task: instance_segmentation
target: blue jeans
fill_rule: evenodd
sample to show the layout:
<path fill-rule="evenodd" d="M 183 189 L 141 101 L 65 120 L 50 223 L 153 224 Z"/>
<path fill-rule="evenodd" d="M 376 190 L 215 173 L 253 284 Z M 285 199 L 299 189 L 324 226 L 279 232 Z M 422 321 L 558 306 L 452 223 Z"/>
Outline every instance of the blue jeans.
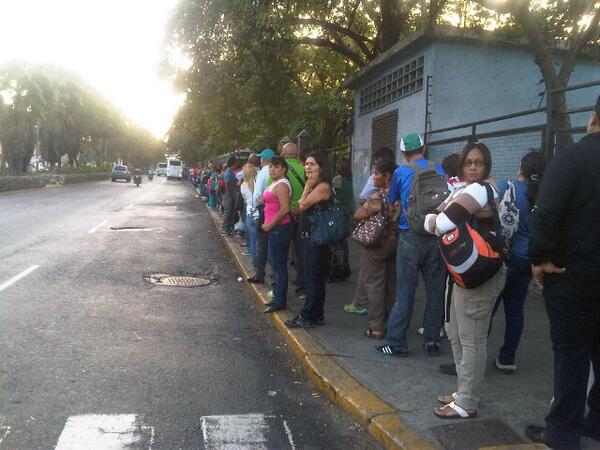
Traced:
<path fill-rule="evenodd" d="M 505 325 L 504 343 L 499 352 L 498 359 L 501 364 L 507 365 L 511 365 L 515 364 L 515 356 L 522 334 L 524 326 L 524 302 L 526 298 L 529 285 L 532 279 L 531 262 L 529 258 L 520 257 L 513 255 L 507 262 L 507 274 L 504 287 L 495 304 L 492 314 L 492 320 L 499 307 L 500 303 L 504 303 Z"/>
<path fill-rule="evenodd" d="M 275 305 L 282 306 L 287 306 L 288 276 L 287 259 L 290 242 L 292 235 L 292 223 L 278 225 L 267 233 L 268 245 L 269 259 L 275 279 L 275 284 L 273 294 L 273 299 Z"/>
<path fill-rule="evenodd" d="M 256 250 L 257 238 L 257 230 L 255 220 L 251 214 L 247 214 L 246 219 L 246 225 L 248 237 L 248 241 L 249 251 L 251 255 L 253 267 L 256 268 L 257 262 L 257 254 Z"/>
<path fill-rule="evenodd" d="M 407 335 L 413 312 L 419 272 L 423 274 L 427 295 L 427 300 L 423 318 L 425 342 L 439 342 L 439 336 L 443 323 L 446 270 L 437 245 L 437 237 L 419 234 L 412 231 L 400 231 L 397 244 L 396 263 L 396 299 L 388 318 L 387 327 L 387 344 L 398 347 L 400 351 L 408 351 Z"/>
<path fill-rule="evenodd" d="M 306 295 L 305 303 L 300 313 L 302 318 L 311 322 L 314 322 L 324 317 L 324 305 L 326 293 L 326 281 L 329 270 L 328 269 L 329 246 L 313 246 L 309 237 L 303 237 L 304 249 L 304 284 Z"/>

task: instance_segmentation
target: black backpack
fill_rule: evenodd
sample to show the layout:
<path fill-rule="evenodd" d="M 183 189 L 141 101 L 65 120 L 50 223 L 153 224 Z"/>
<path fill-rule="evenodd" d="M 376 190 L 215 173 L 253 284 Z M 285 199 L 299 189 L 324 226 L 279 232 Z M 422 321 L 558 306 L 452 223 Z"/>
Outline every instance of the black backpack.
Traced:
<path fill-rule="evenodd" d="M 450 191 L 446 179 L 436 171 L 436 164 L 429 160 L 427 167 L 423 169 L 413 162 L 407 164 L 415 171 L 410 188 L 406 213 L 408 223 L 414 231 L 424 234 L 428 234 L 424 228 L 425 215 L 435 212 L 436 208 L 450 195 Z"/>

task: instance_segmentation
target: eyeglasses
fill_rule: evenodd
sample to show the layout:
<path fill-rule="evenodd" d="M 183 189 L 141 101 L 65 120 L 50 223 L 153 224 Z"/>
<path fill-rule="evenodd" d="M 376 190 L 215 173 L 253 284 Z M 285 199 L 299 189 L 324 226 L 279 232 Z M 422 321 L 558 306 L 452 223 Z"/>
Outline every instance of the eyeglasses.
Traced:
<path fill-rule="evenodd" d="M 484 161 L 480 159 L 474 160 L 466 159 L 463 163 L 463 167 L 469 167 L 473 165 L 480 168 L 485 166 L 486 165 L 485 161 Z"/>

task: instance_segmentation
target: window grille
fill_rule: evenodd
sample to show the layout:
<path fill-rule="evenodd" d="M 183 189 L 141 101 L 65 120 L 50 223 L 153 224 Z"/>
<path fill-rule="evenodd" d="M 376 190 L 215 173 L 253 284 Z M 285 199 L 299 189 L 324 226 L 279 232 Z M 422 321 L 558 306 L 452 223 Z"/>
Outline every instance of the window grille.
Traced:
<path fill-rule="evenodd" d="M 423 89 L 424 61 L 424 57 L 421 56 L 400 68 L 373 83 L 361 91 L 360 96 L 360 114 L 364 114 L 370 112 L 390 103 L 419 91 Z"/>

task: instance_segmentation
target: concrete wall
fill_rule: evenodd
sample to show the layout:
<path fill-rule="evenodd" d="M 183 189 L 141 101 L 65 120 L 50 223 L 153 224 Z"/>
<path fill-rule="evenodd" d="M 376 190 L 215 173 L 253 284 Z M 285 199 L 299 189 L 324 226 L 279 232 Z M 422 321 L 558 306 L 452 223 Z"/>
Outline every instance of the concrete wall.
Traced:
<path fill-rule="evenodd" d="M 373 76 L 373 78 L 359 86 L 356 91 L 354 111 L 354 129 L 352 137 L 353 167 L 353 186 L 356 199 L 370 174 L 372 131 L 372 122 L 374 118 L 391 111 L 398 110 L 398 138 L 396 144 L 396 157 L 397 161 L 401 160 L 399 149 L 400 137 L 411 132 L 417 132 L 422 133 L 424 129 L 425 113 L 425 87 L 421 90 L 366 114 L 360 114 L 360 91 L 382 76 L 397 69 L 419 57 L 424 55 L 424 85 L 431 66 L 430 49 L 421 49 L 406 55 L 403 59 L 399 59 L 386 71 Z"/>

